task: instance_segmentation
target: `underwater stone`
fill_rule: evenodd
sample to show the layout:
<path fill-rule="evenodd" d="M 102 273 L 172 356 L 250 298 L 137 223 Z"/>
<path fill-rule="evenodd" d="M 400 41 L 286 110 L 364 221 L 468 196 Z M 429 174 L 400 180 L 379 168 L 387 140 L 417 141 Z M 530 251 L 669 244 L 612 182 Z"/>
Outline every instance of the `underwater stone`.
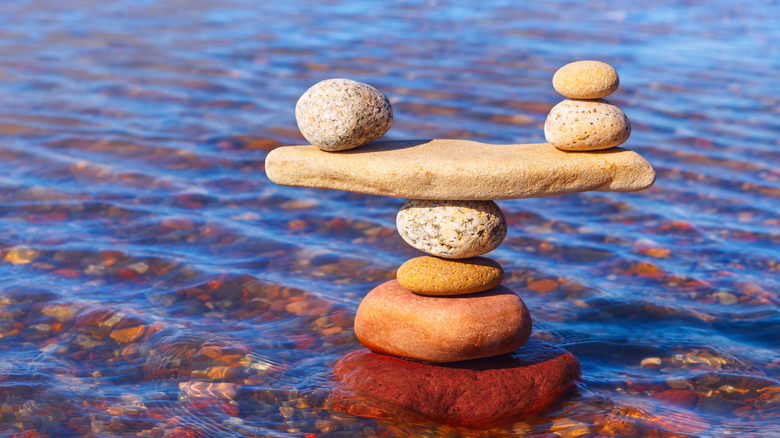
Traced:
<path fill-rule="evenodd" d="M 587 60 L 570 63 L 562 67 L 554 74 L 552 82 L 555 90 L 566 97 L 576 99 L 594 99 L 606 97 L 616 91 L 619 85 L 619 77 L 616 71 L 611 65 L 598 61 Z"/>

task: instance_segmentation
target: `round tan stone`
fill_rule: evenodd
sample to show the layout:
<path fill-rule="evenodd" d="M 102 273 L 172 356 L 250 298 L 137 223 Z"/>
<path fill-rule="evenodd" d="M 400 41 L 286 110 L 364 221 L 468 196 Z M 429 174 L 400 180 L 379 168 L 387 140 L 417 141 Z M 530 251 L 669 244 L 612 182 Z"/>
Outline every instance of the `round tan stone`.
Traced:
<path fill-rule="evenodd" d="M 414 293 L 426 295 L 458 295 L 475 293 L 484 291 L 500 285 L 504 277 L 504 270 L 497 261 L 483 257 L 478 257 L 456 260 L 450 260 L 428 256 L 412 258 L 400 266 L 397 272 L 397 280 L 399 284 Z"/>
<path fill-rule="evenodd" d="M 452 297 L 428 297 L 415 294 L 400 285 L 395 279 L 373 289 L 362 301 L 357 312 L 354 325 L 356 336 L 363 345 L 374 352 L 432 363 L 445 363 L 493 356 L 511 352 L 522 346 L 529 338 L 532 328 L 530 313 L 521 298 L 503 285 L 484 292 Z"/>
<path fill-rule="evenodd" d="M 619 77 L 616 71 L 611 65 L 598 61 L 587 60 L 570 63 L 560 68 L 554 75 L 552 82 L 556 91 L 566 97 L 576 99 L 594 99 L 606 97 L 616 91 L 619 85 Z"/>
<path fill-rule="evenodd" d="M 498 247 L 506 236 L 507 228 L 506 221 L 499 207 L 492 201 L 450 201 L 408 200 L 399 212 L 396 219 L 397 228 L 402 238 L 413 247 L 432 255 L 447 258 L 457 259 L 473 257 L 489 252 Z"/>
<path fill-rule="evenodd" d="M 302 134 L 311 144 L 325 151 L 338 151 L 352 149 L 375 140 L 384 135 L 392 125 L 393 113 L 391 105 L 387 97 L 375 88 L 366 84 L 347 79 L 330 79 L 319 82 L 307 90 L 297 102 L 295 112 L 297 123 Z"/>
<path fill-rule="evenodd" d="M 620 145 L 628 139 L 631 133 L 631 125 L 629 119 L 619 107 L 604 99 L 590 100 L 573 100 L 567 99 L 553 107 L 546 120 L 544 130 L 545 136 L 548 142 L 559 149 L 570 151 L 582 151 L 606 149 Z"/>

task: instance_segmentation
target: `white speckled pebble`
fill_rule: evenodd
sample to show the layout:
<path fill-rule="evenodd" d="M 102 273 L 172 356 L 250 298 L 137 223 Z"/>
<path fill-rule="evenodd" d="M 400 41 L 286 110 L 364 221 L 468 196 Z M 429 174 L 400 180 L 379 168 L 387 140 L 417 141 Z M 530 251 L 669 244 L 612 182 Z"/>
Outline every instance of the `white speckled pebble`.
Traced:
<path fill-rule="evenodd" d="M 392 125 L 393 113 L 391 105 L 387 97 L 375 88 L 366 84 L 347 79 L 330 79 L 319 82 L 307 90 L 297 102 L 295 112 L 297 123 L 304 137 L 313 145 L 325 151 L 338 151 L 352 149 L 375 140 L 384 135 Z"/>
<path fill-rule="evenodd" d="M 457 259 L 477 256 L 488 252 L 498 247 L 506 236 L 507 226 L 504 216 L 494 201 L 446 201 L 408 200 L 398 213 L 396 223 L 401 237 L 410 245 L 429 254 L 446 258 Z"/>
<path fill-rule="evenodd" d="M 548 142 L 559 149 L 571 151 L 581 151 L 605 149 L 620 145 L 629 138 L 631 131 L 631 125 L 627 117 L 620 108 L 604 99 L 590 100 L 577 100 L 567 99 L 553 107 L 546 120 L 544 130 L 545 136 Z"/>

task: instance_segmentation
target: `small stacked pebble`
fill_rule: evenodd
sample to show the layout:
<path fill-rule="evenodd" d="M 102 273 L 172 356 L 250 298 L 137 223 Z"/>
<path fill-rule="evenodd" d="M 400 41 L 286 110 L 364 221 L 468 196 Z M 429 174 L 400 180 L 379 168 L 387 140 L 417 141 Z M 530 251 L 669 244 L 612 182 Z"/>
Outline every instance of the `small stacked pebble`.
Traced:
<path fill-rule="evenodd" d="M 372 289 L 359 305 L 354 324 L 356 338 L 372 352 L 355 352 L 341 359 L 333 371 L 345 388 L 333 397 L 334 407 L 347 412 L 364 412 L 376 417 L 393 406 L 453 424 L 478 424 L 508 416 L 526 415 L 549 405 L 571 386 L 579 373 L 579 364 L 570 353 L 534 341 L 524 347 L 533 330 L 529 310 L 517 293 L 502 285 L 504 270 L 498 261 L 482 256 L 500 246 L 507 233 L 507 220 L 494 200 L 542 196 L 591 190 L 635 191 L 649 187 L 656 180 L 652 166 L 636 153 L 621 148 L 607 154 L 569 153 L 613 148 L 627 140 L 632 127 L 620 108 L 603 99 L 618 88 L 618 75 L 610 65 L 595 61 L 580 61 L 561 67 L 552 79 L 555 89 L 568 98 L 554 107 L 545 122 L 545 135 L 549 144 L 525 145 L 487 145 L 462 140 L 398 141 L 374 142 L 390 128 L 393 111 L 386 97 L 372 86 L 340 78 L 317 83 L 302 96 L 296 107 L 296 117 L 302 133 L 318 150 L 309 146 L 290 146 L 273 150 L 266 159 L 266 172 L 273 181 L 285 185 L 336 189 L 408 198 L 396 217 L 397 231 L 409 245 L 429 255 L 409 259 L 399 267 L 396 278 Z M 356 148 L 370 142 L 360 153 L 329 153 Z M 475 383 L 488 374 L 500 382 Z M 352 397 L 357 392 L 371 400 L 355 402 Z M 525 386 L 506 386 L 515 380 L 533 383 Z M 489 408 L 482 412 L 479 407 L 487 399 Z M 514 361 L 504 361 L 513 352 Z"/>
<path fill-rule="evenodd" d="M 548 142 L 561 150 L 574 151 L 588 151 L 612 148 L 625 142 L 630 137 L 631 127 L 629 120 L 620 108 L 603 98 L 617 90 L 619 83 L 618 73 L 610 65 L 597 61 L 578 61 L 566 65 L 558 70 L 553 77 L 553 85 L 556 91 L 568 98 L 553 107 L 546 120 L 544 130 L 545 136 Z"/>

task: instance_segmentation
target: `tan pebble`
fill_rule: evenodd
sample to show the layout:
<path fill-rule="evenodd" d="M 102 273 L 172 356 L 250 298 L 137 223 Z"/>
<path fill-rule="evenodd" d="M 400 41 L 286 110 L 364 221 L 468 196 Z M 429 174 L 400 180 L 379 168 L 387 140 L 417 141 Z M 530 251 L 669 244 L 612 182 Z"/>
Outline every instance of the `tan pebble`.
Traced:
<path fill-rule="evenodd" d="M 322 433 L 329 433 L 338 430 L 338 425 L 335 421 L 322 419 L 318 419 L 315 423 L 315 428 L 319 430 Z"/>
<path fill-rule="evenodd" d="M 392 124 L 393 114 L 391 105 L 387 97 L 375 88 L 366 84 L 347 79 L 329 79 L 318 83 L 307 90 L 297 102 L 295 110 L 296 120 L 303 136 L 313 145 L 325 151 L 341 151 L 355 148 L 379 138 L 386 133 Z"/>
<path fill-rule="evenodd" d="M 504 286 L 499 286 L 488 291 L 455 297 L 432 297 L 416 295 L 392 280 L 373 289 L 362 301 L 357 312 L 354 325 L 355 335 L 364 346 L 377 353 L 427 362 L 444 363 L 494 356 L 514 351 L 526 343 L 531 333 L 532 325 L 530 314 L 522 299 L 514 292 Z"/>
<path fill-rule="evenodd" d="M 424 256 L 410 259 L 399 267 L 396 277 L 400 285 L 415 293 L 426 295 L 458 295 L 474 293 L 488 290 L 501 284 L 504 277 L 504 271 L 500 264 L 494 260 L 483 257 L 478 257 L 456 260 L 449 260 L 436 257 Z"/>
<path fill-rule="evenodd" d="M 727 305 L 727 306 L 735 304 L 738 302 L 737 296 L 731 293 L 723 291 L 719 291 L 712 294 L 712 297 L 718 300 L 721 305 Z"/>
<path fill-rule="evenodd" d="M 343 331 L 343 329 L 339 327 L 333 327 L 325 329 L 320 332 L 324 335 L 329 335 L 333 334 L 342 333 Z"/>
<path fill-rule="evenodd" d="M 135 341 L 145 333 L 146 327 L 144 326 L 137 326 L 128 328 L 114 330 L 110 333 L 110 337 L 114 339 L 119 343 L 130 343 Z"/>
<path fill-rule="evenodd" d="M 591 100 L 573 100 L 567 99 L 554 106 L 546 120 L 544 130 L 547 141 L 554 146 L 560 149 L 570 151 L 582 151 L 606 149 L 620 145 L 628 139 L 631 133 L 631 125 L 629 120 L 620 108 L 604 99 Z"/>
<path fill-rule="evenodd" d="M 39 324 L 34 324 L 29 326 L 29 327 L 38 331 L 45 332 L 47 332 L 51 330 L 51 326 L 48 324 L 41 323 Z"/>
<path fill-rule="evenodd" d="M 662 359 L 657 357 L 650 357 L 643 359 L 639 364 L 643 367 L 660 366 L 662 363 Z"/>
<path fill-rule="evenodd" d="M 397 214 L 396 223 L 400 235 L 406 242 L 417 249 L 439 257 L 458 259 L 474 257 L 488 252 L 498 247 L 506 236 L 507 224 L 502 212 L 494 201 L 446 201 L 408 200 Z"/>
<path fill-rule="evenodd" d="M 561 438 L 566 438 L 583 436 L 591 433 L 591 430 L 587 424 L 566 418 L 561 418 L 563 419 L 554 420 L 550 428 L 551 431 Z"/>
<path fill-rule="evenodd" d="M 675 389 L 694 389 L 693 386 L 689 380 L 684 378 L 670 378 L 665 381 L 669 387 Z"/>
<path fill-rule="evenodd" d="M 606 97 L 616 91 L 619 85 L 619 77 L 615 69 L 608 64 L 598 61 L 587 60 L 570 63 L 560 68 L 554 75 L 552 82 L 556 91 L 568 98 L 581 99 L 594 99 Z"/>
<path fill-rule="evenodd" d="M 75 305 L 64 305 L 54 304 L 46 306 L 42 309 L 41 313 L 46 316 L 53 317 L 61 322 L 69 321 L 75 318 L 75 316 L 83 309 Z"/>
<path fill-rule="evenodd" d="M 279 407 L 280 412 L 285 419 L 287 419 L 291 418 L 294 414 L 295 409 L 293 407 L 289 406 L 283 406 Z"/>

